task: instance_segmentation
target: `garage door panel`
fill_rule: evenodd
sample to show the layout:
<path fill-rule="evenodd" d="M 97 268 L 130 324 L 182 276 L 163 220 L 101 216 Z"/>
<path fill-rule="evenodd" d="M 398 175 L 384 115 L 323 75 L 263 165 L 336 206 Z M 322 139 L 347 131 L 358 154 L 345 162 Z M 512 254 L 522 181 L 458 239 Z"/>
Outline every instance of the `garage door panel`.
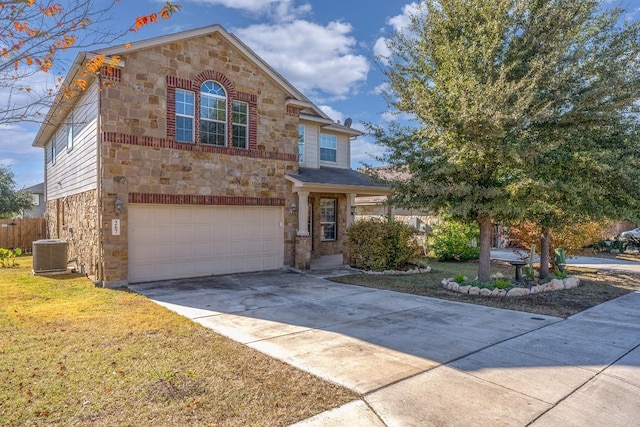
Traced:
<path fill-rule="evenodd" d="M 281 268 L 283 263 L 284 239 L 282 225 L 282 208 L 274 207 L 140 205 L 139 205 L 130 203 L 128 216 L 129 238 L 129 282 L 135 282 L 263 270 Z"/>

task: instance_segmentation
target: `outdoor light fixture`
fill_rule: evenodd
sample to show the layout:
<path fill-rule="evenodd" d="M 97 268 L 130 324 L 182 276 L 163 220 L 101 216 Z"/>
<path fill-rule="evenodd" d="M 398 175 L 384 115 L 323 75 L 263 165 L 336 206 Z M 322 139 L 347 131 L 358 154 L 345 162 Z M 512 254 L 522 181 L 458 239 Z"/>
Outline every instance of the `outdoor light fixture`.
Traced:
<path fill-rule="evenodd" d="M 114 202 L 115 213 L 118 215 L 122 212 L 122 207 L 124 206 L 124 202 L 118 197 Z"/>
<path fill-rule="evenodd" d="M 295 203 L 292 203 L 290 207 L 290 211 L 291 213 L 295 213 L 297 211 L 297 207 Z"/>
<path fill-rule="evenodd" d="M 356 206 L 351 206 L 350 208 L 350 212 L 352 216 L 355 215 L 356 211 Z"/>

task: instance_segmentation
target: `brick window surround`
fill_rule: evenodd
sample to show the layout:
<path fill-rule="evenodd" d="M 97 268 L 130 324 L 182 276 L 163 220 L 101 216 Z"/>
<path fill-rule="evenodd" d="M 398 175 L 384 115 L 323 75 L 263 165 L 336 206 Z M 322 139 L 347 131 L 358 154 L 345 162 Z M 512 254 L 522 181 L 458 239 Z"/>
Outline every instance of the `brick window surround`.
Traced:
<path fill-rule="evenodd" d="M 166 76 L 167 88 L 167 139 L 175 142 L 176 134 L 176 89 L 183 89 L 193 92 L 195 97 L 194 132 L 194 144 L 200 145 L 200 103 L 201 101 L 200 90 L 201 85 L 206 81 L 214 81 L 220 84 L 224 88 L 227 93 L 227 112 L 233 111 L 233 101 L 240 101 L 248 104 L 249 121 L 248 126 L 248 150 L 257 150 L 257 95 L 238 91 L 236 90 L 235 85 L 228 77 L 221 73 L 216 71 L 209 70 L 198 74 L 194 80 L 186 79 L 170 76 Z M 227 135 L 227 147 L 231 148 L 232 134 L 233 127 L 232 120 L 232 114 L 227 114 L 227 125 L 226 129 Z"/>

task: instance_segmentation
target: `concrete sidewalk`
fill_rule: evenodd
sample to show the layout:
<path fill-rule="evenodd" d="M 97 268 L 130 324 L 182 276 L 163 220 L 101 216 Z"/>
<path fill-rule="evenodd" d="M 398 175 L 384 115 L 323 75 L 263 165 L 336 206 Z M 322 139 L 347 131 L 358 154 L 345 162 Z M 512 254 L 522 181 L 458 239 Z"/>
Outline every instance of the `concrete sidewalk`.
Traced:
<path fill-rule="evenodd" d="M 598 306 L 565 320 L 561 319 L 335 283 L 310 274 L 272 272 L 153 283 L 129 286 L 160 304 L 237 341 L 361 394 L 361 399 L 299 423 L 304 426 L 545 425 L 633 425 L 640 417 L 640 293 L 633 293 Z"/>

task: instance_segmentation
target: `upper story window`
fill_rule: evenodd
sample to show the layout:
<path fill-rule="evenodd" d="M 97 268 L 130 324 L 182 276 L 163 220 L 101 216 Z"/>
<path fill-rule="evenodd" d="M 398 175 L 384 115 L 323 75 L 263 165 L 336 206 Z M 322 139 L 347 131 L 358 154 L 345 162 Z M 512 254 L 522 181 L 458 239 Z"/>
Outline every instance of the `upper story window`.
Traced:
<path fill-rule="evenodd" d="M 304 163 L 304 156 L 305 134 L 305 126 L 303 125 L 299 125 L 298 142 L 299 161 L 300 163 Z"/>
<path fill-rule="evenodd" d="M 227 112 L 227 96 L 225 90 L 219 83 L 212 81 L 206 81 L 201 85 L 200 114 L 200 142 L 204 144 L 209 144 L 221 146 L 226 146 Z"/>
<path fill-rule="evenodd" d="M 68 151 L 72 150 L 73 146 L 74 131 L 73 122 L 73 113 L 72 113 L 68 116 L 66 126 L 66 135 L 67 139 L 66 144 L 67 151 Z"/>
<path fill-rule="evenodd" d="M 232 119 L 232 147 L 247 149 L 248 147 L 248 104 L 245 102 L 237 101 L 233 101 L 232 108 L 233 106 Z"/>
<path fill-rule="evenodd" d="M 176 89 L 175 97 L 176 101 L 175 112 L 176 110 L 176 120 L 175 124 L 176 128 L 176 140 L 182 142 L 194 142 L 195 106 L 195 95 L 193 92 L 181 89 Z"/>
<path fill-rule="evenodd" d="M 334 135 L 320 134 L 320 160 L 330 162 L 336 162 L 337 154 L 337 137 Z"/>

